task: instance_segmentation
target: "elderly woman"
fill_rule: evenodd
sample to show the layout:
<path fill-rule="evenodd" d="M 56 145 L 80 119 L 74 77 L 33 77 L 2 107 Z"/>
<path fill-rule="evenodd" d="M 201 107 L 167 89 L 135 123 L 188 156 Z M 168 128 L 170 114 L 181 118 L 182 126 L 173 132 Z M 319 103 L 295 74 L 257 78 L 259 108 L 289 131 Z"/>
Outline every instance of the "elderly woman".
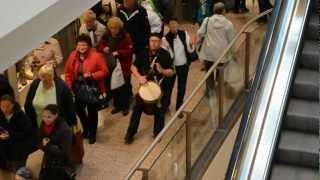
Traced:
<path fill-rule="evenodd" d="M 0 161 L 0 169 L 7 169 L 15 173 L 21 167 L 25 166 L 26 161 L 28 156 L 31 152 L 36 144 L 35 134 L 32 128 L 31 122 L 11 95 L 5 95 L 0 98 Z"/>
<path fill-rule="evenodd" d="M 71 91 L 61 78 L 55 77 L 53 66 L 49 65 L 43 65 L 39 71 L 39 78 L 34 80 L 31 85 L 26 98 L 25 105 L 25 111 L 27 115 L 28 115 L 32 122 L 34 127 L 40 127 L 41 123 L 41 113 L 45 107 L 49 104 L 57 104 L 59 108 L 60 115 L 65 119 L 70 126 L 76 123 L 76 116 L 74 106 L 73 97 Z"/>
<path fill-rule="evenodd" d="M 76 45 L 76 49 L 70 55 L 67 61 L 65 68 L 65 78 L 67 85 L 71 88 L 75 95 L 75 99 L 76 111 L 81 121 L 83 128 L 83 136 L 89 138 L 89 143 L 93 145 L 96 141 L 96 136 L 98 121 L 98 113 L 97 104 L 92 101 L 88 101 L 84 96 L 88 97 L 92 91 L 86 92 L 80 91 L 88 88 L 84 88 L 82 87 L 89 83 L 92 85 L 90 89 L 98 89 L 99 92 L 94 91 L 94 94 L 99 94 L 105 93 L 105 79 L 108 74 L 108 69 L 105 62 L 103 56 L 92 48 L 91 40 L 89 36 L 82 34 L 77 38 Z"/>
<path fill-rule="evenodd" d="M 41 114 L 41 118 L 42 120 L 40 130 L 40 146 L 44 153 L 42 165 L 39 180 L 72 180 L 74 176 L 71 170 L 71 154 L 72 138 L 72 134 L 71 130 L 67 124 L 59 114 L 59 108 L 57 105 L 49 104 L 43 110 Z"/>
<path fill-rule="evenodd" d="M 107 32 L 103 35 L 102 40 L 97 46 L 97 50 L 107 55 L 109 54 L 110 59 L 118 59 L 121 65 L 121 68 L 124 76 L 125 84 L 119 88 L 113 89 L 111 93 L 113 97 L 114 107 L 111 113 L 114 114 L 122 111 L 123 115 L 127 115 L 129 111 L 129 99 L 132 94 L 131 81 L 131 72 L 130 68 L 132 64 L 133 45 L 129 34 L 124 31 L 123 27 L 124 25 L 120 18 L 116 17 L 109 18 L 107 25 Z M 110 65 L 110 62 L 106 63 Z"/>

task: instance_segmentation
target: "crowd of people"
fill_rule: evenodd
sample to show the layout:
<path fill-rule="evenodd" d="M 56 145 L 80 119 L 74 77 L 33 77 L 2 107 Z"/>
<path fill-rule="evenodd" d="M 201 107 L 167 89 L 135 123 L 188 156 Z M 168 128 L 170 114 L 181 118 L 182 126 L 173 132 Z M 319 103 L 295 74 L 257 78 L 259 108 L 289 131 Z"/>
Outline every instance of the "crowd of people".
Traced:
<path fill-rule="evenodd" d="M 123 116 L 128 116 L 130 111 L 130 104 L 134 103 L 127 131 L 124 142 L 131 145 L 134 141 L 134 137 L 138 130 L 142 113 L 152 114 L 154 118 L 153 137 L 157 136 L 165 126 L 165 115 L 171 103 L 171 96 L 176 79 L 178 84 L 177 88 L 176 111 L 180 108 L 184 101 L 190 64 L 194 61 L 199 59 L 204 61 L 205 69 L 208 70 L 221 54 L 234 37 L 235 31 L 232 23 L 224 15 L 226 6 L 222 3 L 213 4 L 213 15 L 204 19 L 196 38 L 180 28 L 177 18 L 167 16 L 166 21 L 147 3 L 142 6 L 135 0 L 126 0 L 122 2 L 114 5 L 110 2 L 102 1 L 102 14 L 97 14 L 91 10 L 85 11 L 81 17 L 82 24 L 79 30 L 79 35 L 76 40 L 75 49 L 70 54 L 66 62 L 63 81 L 57 74 L 54 66 L 62 61 L 61 60 L 51 63 L 54 58 L 50 58 L 50 63 L 42 64 L 28 91 L 23 111 L 15 99 L 13 91 L 4 76 L 0 76 L 0 169 L 7 169 L 20 175 L 31 176 L 25 166 L 29 154 L 39 149 L 43 151 L 44 155 L 39 178 L 44 180 L 57 179 L 74 179 L 74 174 L 72 168 L 75 163 L 71 155 L 74 149 L 74 134 L 72 127 L 77 126 L 77 117 L 80 121 L 83 129 L 82 136 L 88 139 L 89 144 L 94 144 L 97 139 L 98 113 L 103 107 L 102 102 L 113 102 L 111 114 L 122 113 Z M 151 81 L 157 83 L 162 93 L 161 97 L 152 103 L 145 101 L 138 93 L 134 95 L 131 76 L 135 78 L 140 86 L 145 86 Z M 207 81 L 207 91 L 213 91 L 216 77 L 212 76 Z M 168 26 L 169 32 L 164 34 L 164 23 Z M 116 11 L 111 11 L 112 7 L 116 7 Z M 228 57 L 222 63 L 229 62 Z M 183 118 L 183 114 L 179 114 L 178 118 Z M 156 24 L 152 21 L 156 19 Z"/>

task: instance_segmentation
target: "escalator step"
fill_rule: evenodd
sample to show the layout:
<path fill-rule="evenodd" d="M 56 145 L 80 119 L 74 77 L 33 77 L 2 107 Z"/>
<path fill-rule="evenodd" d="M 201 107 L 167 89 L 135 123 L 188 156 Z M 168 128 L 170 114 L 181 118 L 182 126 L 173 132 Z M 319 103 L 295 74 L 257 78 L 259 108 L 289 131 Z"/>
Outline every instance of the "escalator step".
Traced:
<path fill-rule="evenodd" d="M 287 165 L 279 164 L 275 164 L 273 167 L 270 180 L 318 180 L 320 179 L 318 171 L 315 169 L 305 168 Z"/>
<path fill-rule="evenodd" d="M 289 102 L 289 104 L 286 118 L 285 119 L 283 126 L 285 129 L 292 130 L 300 131 L 315 134 L 319 134 L 320 108 L 320 104 L 317 102 L 291 98 Z"/>
<path fill-rule="evenodd" d="M 293 131 L 289 131 L 283 130 L 281 134 L 280 140 L 278 148 L 276 155 L 276 160 L 281 163 L 286 164 L 303 167 L 319 168 L 319 151 L 320 145 L 318 137 L 318 135 L 312 134 L 301 133 Z"/>
<path fill-rule="evenodd" d="M 319 16 L 318 14 L 312 14 L 310 17 L 309 23 L 308 26 L 306 36 L 307 34 L 307 39 L 312 40 L 318 40 L 319 36 L 320 21 Z"/>
<path fill-rule="evenodd" d="M 319 70 L 320 58 L 320 50 L 319 43 L 316 41 L 305 41 L 304 44 L 302 52 L 302 56 L 301 57 L 300 62 L 303 68 L 306 68 L 312 70 Z"/>
<path fill-rule="evenodd" d="M 320 100 L 319 99 L 319 89 L 320 75 L 317 71 L 313 71 L 305 69 L 299 69 L 297 72 L 296 78 L 294 82 L 293 93 L 294 97 L 311 100 L 316 101 Z"/>

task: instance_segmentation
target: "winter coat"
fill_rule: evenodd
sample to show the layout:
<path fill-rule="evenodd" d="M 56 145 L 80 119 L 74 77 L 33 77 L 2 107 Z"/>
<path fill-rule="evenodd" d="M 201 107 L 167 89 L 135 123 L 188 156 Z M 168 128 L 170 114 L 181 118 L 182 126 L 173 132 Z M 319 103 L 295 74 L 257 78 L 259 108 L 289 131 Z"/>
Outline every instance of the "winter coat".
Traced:
<path fill-rule="evenodd" d="M 133 43 L 134 53 L 138 54 L 137 53 L 143 50 L 147 47 L 148 43 L 149 36 L 151 31 L 150 29 L 150 25 L 148 20 L 148 16 L 145 8 L 140 5 L 136 5 L 136 7 L 130 15 L 129 16 L 128 11 L 130 10 L 126 9 L 122 4 L 119 9 L 118 15 L 120 19 L 124 22 L 124 29 L 129 33 L 131 38 L 132 38 Z"/>
<path fill-rule="evenodd" d="M 53 132 L 47 137 L 45 137 L 42 131 L 42 127 L 41 126 L 40 143 L 40 147 L 44 153 L 42 165 L 43 167 L 40 174 L 40 179 L 45 180 L 56 180 L 60 179 L 62 180 L 66 180 L 65 175 L 65 169 L 71 167 L 71 156 L 72 138 L 72 134 L 71 130 L 67 124 L 64 120 L 58 117 L 55 123 L 56 123 Z M 48 138 L 50 139 L 49 143 L 45 146 L 42 145 L 43 138 Z"/>
<path fill-rule="evenodd" d="M 56 98 L 57 104 L 59 108 L 60 116 L 64 118 L 70 126 L 76 124 L 76 115 L 74 106 L 73 97 L 71 91 L 65 83 L 64 81 L 59 78 L 56 77 L 54 80 L 56 91 Z M 35 128 L 36 126 L 37 128 L 37 114 L 33 105 L 33 101 L 40 83 L 40 79 L 35 79 L 32 83 L 28 92 L 25 103 L 24 107 L 26 113 L 31 120 Z"/>
<path fill-rule="evenodd" d="M 127 32 L 124 36 L 116 46 L 115 51 L 119 52 L 119 56 L 115 57 L 118 58 L 120 62 L 123 74 L 125 79 L 129 79 L 131 75 L 131 70 L 132 60 L 133 48 L 132 41 L 129 34 Z M 109 43 L 104 40 L 102 40 L 97 46 L 97 50 L 102 53 L 104 53 L 103 49 L 107 46 L 110 46 L 107 44 Z M 108 59 L 105 60 L 108 61 Z"/>
<path fill-rule="evenodd" d="M 14 107 L 14 112 L 12 116 L 9 121 L 6 119 L 4 114 L 0 111 L 0 127 L 9 132 L 9 139 L 5 140 L 0 140 L 0 155 L 6 155 L 6 160 L 11 161 L 17 161 L 26 160 L 29 154 L 35 149 L 36 143 L 36 131 L 32 127 L 31 121 L 29 119 L 21 109 L 17 102 Z"/>
<path fill-rule="evenodd" d="M 98 87 L 101 93 L 104 93 L 106 89 L 105 84 L 105 77 L 109 75 L 109 71 L 102 55 L 93 49 L 89 49 L 87 53 L 83 64 L 83 74 L 87 73 L 91 73 L 92 75 L 92 79 L 96 81 L 98 83 Z M 67 61 L 65 68 L 65 81 L 67 85 L 71 90 L 72 88 L 72 84 L 77 80 L 78 76 L 78 70 L 80 59 L 80 55 L 75 49 L 70 55 Z"/>
<path fill-rule="evenodd" d="M 197 33 L 200 39 L 204 38 L 199 54 L 199 58 L 202 60 L 213 62 L 217 61 L 234 37 L 235 33 L 233 25 L 225 16 L 216 14 L 212 16 L 205 19 Z M 230 60 L 231 56 L 228 56 L 224 58 L 222 62 L 226 62 Z"/>

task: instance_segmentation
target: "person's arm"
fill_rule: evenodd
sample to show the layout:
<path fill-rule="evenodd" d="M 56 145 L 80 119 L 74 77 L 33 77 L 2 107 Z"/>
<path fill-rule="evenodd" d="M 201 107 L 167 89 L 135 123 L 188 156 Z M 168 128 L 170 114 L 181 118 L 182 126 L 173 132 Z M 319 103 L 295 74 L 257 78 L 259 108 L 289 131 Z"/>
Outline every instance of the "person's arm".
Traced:
<path fill-rule="evenodd" d="M 75 57 L 74 53 L 76 52 L 72 52 L 69 56 L 69 57 L 65 66 L 65 81 L 67 85 L 71 90 L 72 86 L 72 78 L 74 70 L 73 63 L 74 65 L 74 55 Z"/>
<path fill-rule="evenodd" d="M 109 71 L 106 64 L 104 59 L 102 55 L 100 54 L 99 54 L 95 57 L 97 58 L 95 62 L 97 63 L 96 67 L 97 67 L 96 71 L 91 74 L 91 77 L 95 80 L 101 80 L 108 76 L 109 75 Z"/>
<path fill-rule="evenodd" d="M 174 53 L 169 44 L 169 43 L 165 37 L 163 37 L 161 41 L 161 47 L 169 52 L 172 59 L 174 57 Z"/>
<path fill-rule="evenodd" d="M 159 58 L 161 58 L 161 63 L 156 63 L 157 68 L 160 73 L 167 77 L 170 77 L 174 75 L 173 65 L 173 61 L 171 57 L 170 56 L 169 51 L 168 53 L 165 49 L 163 52 L 163 55 Z"/>
<path fill-rule="evenodd" d="M 134 76 L 139 82 L 141 84 L 145 84 L 147 81 L 146 76 L 141 75 L 139 72 L 137 67 L 135 67 L 137 66 L 133 64 L 132 66 L 131 64 L 131 71 Z"/>
<path fill-rule="evenodd" d="M 70 129 L 65 129 L 61 134 L 59 138 L 59 144 L 54 144 L 50 141 L 42 148 L 44 152 L 48 152 L 50 154 L 60 158 L 64 158 L 69 155 L 71 151 L 72 141 L 72 134 Z"/>

